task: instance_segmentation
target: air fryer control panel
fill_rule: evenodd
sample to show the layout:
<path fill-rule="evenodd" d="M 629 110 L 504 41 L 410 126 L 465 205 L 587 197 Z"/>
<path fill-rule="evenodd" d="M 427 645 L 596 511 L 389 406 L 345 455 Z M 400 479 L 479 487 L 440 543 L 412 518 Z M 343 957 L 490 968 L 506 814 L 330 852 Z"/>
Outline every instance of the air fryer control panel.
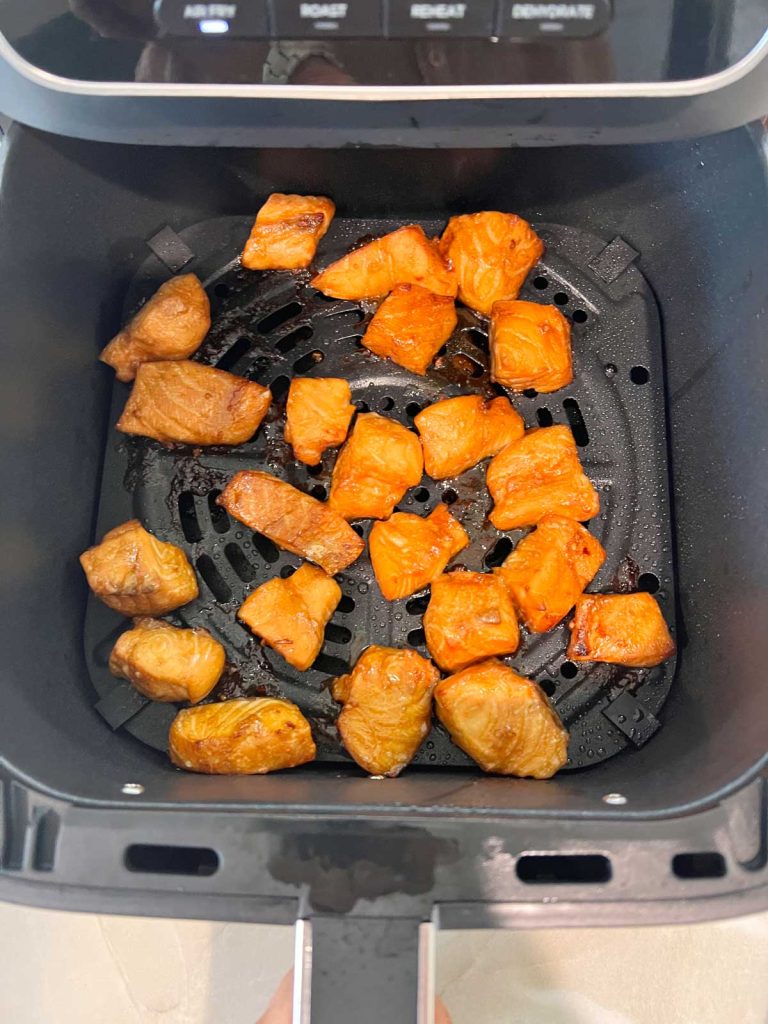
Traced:
<path fill-rule="evenodd" d="M 334 38 L 387 39 L 438 37 L 443 38 L 556 39 L 589 37 L 605 31 L 611 20 L 611 0 L 591 0 L 583 2 L 521 2 L 514 0 L 465 0 L 458 2 L 443 0 L 344 0 L 233 0 L 229 2 L 195 2 L 191 0 L 160 0 L 155 6 L 155 18 L 161 32 L 181 36 L 228 36 L 232 38 L 266 38 L 289 39 Z"/>
<path fill-rule="evenodd" d="M 256 84 L 428 86 L 550 84 L 656 83 L 706 77 L 731 66 L 755 48 L 768 27 L 767 0 L 424 0 L 35 0 L 0 0 L 0 33 L 22 59 L 47 72 L 80 81 L 237 85 Z"/>

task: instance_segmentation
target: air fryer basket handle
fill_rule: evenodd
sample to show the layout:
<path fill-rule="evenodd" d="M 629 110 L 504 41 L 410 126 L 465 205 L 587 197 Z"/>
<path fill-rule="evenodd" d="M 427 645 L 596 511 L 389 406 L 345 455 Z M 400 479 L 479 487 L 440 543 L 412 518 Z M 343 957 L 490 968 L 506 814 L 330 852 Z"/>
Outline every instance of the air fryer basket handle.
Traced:
<path fill-rule="evenodd" d="M 293 1024 L 404 1024 L 434 1024 L 434 979 L 433 926 L 413 919 L 374 918 L 319 915 L 297 921 L 295 951 Z"/>

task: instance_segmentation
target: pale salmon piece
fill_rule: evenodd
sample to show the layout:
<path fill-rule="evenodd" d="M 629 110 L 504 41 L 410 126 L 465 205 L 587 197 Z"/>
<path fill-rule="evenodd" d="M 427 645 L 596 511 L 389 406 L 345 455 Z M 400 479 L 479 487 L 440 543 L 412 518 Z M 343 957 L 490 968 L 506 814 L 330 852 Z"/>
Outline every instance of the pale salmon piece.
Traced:
<path fill-rule="evenodd" d="M 569 659 L 579 662 L 591 661 L 612 663 L 639 668 L 654 667 L 675 654 L 676 648 L 657 601 L 647 592 L 618 595 L 584 595 L 578 599 L 573 621 L 570 625 L 571 637 L 567 653 Z"/>
<path fill-rule="evenodd" d="M 98 545 L 93 546 L 79 557 L 91 589 L 105 604 L 125 615 L 163 615 L 187 603 L 197 597 L 199 592 L 196 576 L 184 552 L 173 544 L 159 540 L 144 529 L 139 520 L 130 520 L 109 531 Z"/>
<path fill-rule="evenodd" d="M 359 414 L 354 427 L 339 455 L 333 471 L 328 503 L 333 510 L 346 519 L 365 518 L 385 519 L 391 515 L 396 504 L 409 488 L 419 484 L 423 471 L 423 459 L 418 437 L 400 423 L 374 413 Z"/>
<path fill-rule="evenodd" d="M 569 385 L 573 379 L 570 323 L 556 306 L 518 300 L 495 302 L 492 310 L 489 340 L 491 360 L 491 375 L 493 380 L 518 393 L 531 387 L 541 393 L 550 393 Z"/>
<path fill-rule="evenodd" d="M 437 295 L 456 297 L 457 281 L 450 267 L 442 257 L 435 243 L 429 240 L 420 226 L 410 225 L 398 229 L 351 252 L 332 264 L 313 279 L 311 285 L 330 297 L 352 300 L 378 299 L 388 294 L 397 284 L 418 284 Z"/>
<path fill-rule="evenodd" d="M 142 694 L 153 700 L 168 702 L 186 701 L 197 703 L 209 694 L 219 680 L 225 667 L 224 647 L 202 628 L 182 629 L 160 619 L 140 617 L 134 620 L 133 627 L 120 635 L 110 655 L 109 669 L 114 676 L 126 679 Z"/>
<path fill-rule="evenodd" d="M 500 661 L 491 658 L 440 681 L 435 690 L 435 700 L 438 717 L 448 730 L 454 742 L 479 764 L 484 771 L 497 774 L 540 779 L 550 778 L 567 763 L 568 733 L 540 687 L 533 681 L 519 675 Z"/>
<path fill-rule="evenodd" d="M 507 530 L 534 525 L 547 513 L 555 513 L 582 522 L 598 514 L 600 508 L 599 495 L 581 467 L 577 450 L 570 428 L 559 425 L 528 431 L 522 438 L 507 447 L 490 462 L 487 473 L 487 485 L 495 504 L 488 518 L 498 530 Z"/>
<path fill-rule="evenodd" d="M 184 443 L 198 446 L 213 445 L 237 445 L 249 440 L 255 433 L 269 408 L 272 396 L 268 388 L 232 374 L 190 361 L 144 363 L 138 368 L 135 383 L 116 428 L 125 433 L 151 437 L 163 443 Z"/>
<path fill-rule="evenodd" d="M 125 382 L 133 380 L 139 365 L 145 362 L 186 359 L 198 349 L 211 326 L 209 299 L 196 275 L 190 273 L 172 278 L 162 285 L 123 329 L 109 342 L 100 355 L 101 360 L 114 368 L 118 380 Z"/>
<path fill-rule="evenodd" d="M 272 193 L 259 211 L 241 257 L 242 266 L 254 270 L 294 270 L 308 267 L 315 255 L 319 242 L 326 233 L 335 213 L 335 204 L 327 197 L 292 195 Z"/>
<path fill-rule="evenodd" d="M 440 575 L 452 558 L 469 544 L 469 537 L 461 524 L 448 511 L 445 505 L 440 503 L 429 516 L 423 517 L 409 513 L 394 513 L 387 521 L 374 523 L 369 538 L 370 556 L 375 575 L 383 596 L 391 601 L 407 597 L 428 585 Z"/>
<path fill-rule="evenodd" d="M 452 217 L 440 240 L 440 252 L 452 264 L 458 279 L 458 298 L 472 309 L 489 316 L 496 301 L 516 298 L 528 274 L 544 252 L 544 244 L 527 222 L 514 214 L 489 211 Z"/>
<path fill-rule="evenodd" d="M 238 618 L 267 645 L 272 648 L 290 664 L 301 671 L 306 671 L 314 662 L 322 648 L 325 628 L 337 607 L 342 595 L 341 589 L 334 579 L 320 568 L 305 563 L 288 579 L 276 577 L 263 584 L 249 595 L 237 613 Z"/>
<path fill-rule="evenodd" d="M 292 445 L 295 458 L 306 464 L 313 465 L 320 463 L 323 454 L 328 448 L 340 446 L 345 440 L 355 408 L 351 403 L 351 391 L 347 381 L 339 378 L 294 378 L 291 382 L 287 399 L 285 437 L 286 442 Z"/>
<path fill-rule="evenodd" d="M 284 700 L 263 697 L 211 703 L 181 710 L 172 723 L 169 733 L 169 754 L 173 763 L 181 768 L 205 774 L 261 774 L 298 766 L 313 760 L 317 754 L 309 723 L 296 705 Z"/>
<path fill-rule="evenodd" d="M 346 750 L 363 769 L 373 775 L 397 776 L 410 762 L 428 733 L 431 725 L 432 692 L 440 674 L 431 663 L 414 651 L 372 646 L 364 651 L 351 673 L 335 679 L 332 691 L 334 699 L 345 705 L 336 724 Z"/>
<path fill-rule="evenodd" d="M 523 419 L 514 409 L 507 398 L 499 397 L 487 402 L 479 395 L 464 395 L 431 404 L 415 416 L 414 423 L 419 432 L 424 454 L 425 472 L 434 479 L 443 479 L 460 475 L 485 458 L 496 454 L 508 445 L 522 437 L 525 431 Z"/>
<path fill-rule="evenodd" d="M 547 514 L 540 519 L 537 528 L 522 540 L 501 566 L 494 571 L 505 584 L 519 613 L 529 630 L 540 633 L 550 630 L 561 621 L 576 602 L 603 564 L 606 554 L 600 542 L 576 521 L 557 514 Z"/>
<path fill-rule="evenodd" d="M 361 343 L 376 355 L 388 358 L 412 372 L 423 375 L 439 350 L 447 341 L 457 324 L 457 317 L 453 299 L 448 296 L 438 295 L 418 285 L 405 284 L 396 286 L 381 304 L 370 322 Z"/>
<path fill-rule="evenodd" d="M 279 546 L 317 564 L 330 575 L 340 572 L 357 559 L 365 547 L 364 542 L 342 517 L 325 503 L 319 501 L 265 472 L 246 470 L 236 473 L 217 501 L 235 518 L 250 528 L 266 536 Z"/>
<path fill-rule="evenodd" d="M 430 601 L 423 618 L 423 623 L 428 650 L 438 666 L 446 672 L 453 672 L 489 657 L 515 653 L 519 644 L 519 632 L 515 610 L 508 592 L 499 578 L 493 575 L 464 571 L 456 571 L 439 576 L 432 584 Z"/>

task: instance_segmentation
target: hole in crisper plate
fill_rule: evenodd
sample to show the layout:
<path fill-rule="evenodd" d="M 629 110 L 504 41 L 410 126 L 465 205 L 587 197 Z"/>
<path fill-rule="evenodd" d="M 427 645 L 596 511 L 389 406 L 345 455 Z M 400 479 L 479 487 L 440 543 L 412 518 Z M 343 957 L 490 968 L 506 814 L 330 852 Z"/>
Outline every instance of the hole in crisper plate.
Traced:
<path fill-rule="evenodd" d="M 224 554 L 235 573 L 242 582 L 250 582 L 256 577 L 257 573 L 256 569 L 247 558 L 241 548 L 236 543 L 228 543 L 224 548 Z"/>
<path fill-rule="evenodd" d="M 291 351 L 301 342 L 310 339 L 313 335 L 313 331 L 310 326 L 304 325 L 290 332 L 275 342 L 274 348 L 282 354 L 286 354 Z"/>
<path fill-rule="evenodd" d="M 264 335 L 269 333 L 301 312 L 302 308 L 300 303 L 293 301 L 274 311 L 265 317 L 258 323 L 257 328 L 260 333 Z"/>
<path fill-rule="evenodd" d="M 484 559 L 485 565 L 490 568 L 501 566 L 507 556 L 511 553 L 513 546 L 512 541 L 507 537 L 503 537 L 498 540 L 490 551 L 486 555 Z"/>
<path fill-rule="evenodd" d="M 220 490 L 214 490 L 208 493 L 207 498 L 211 523 L 216 533 L 222 534 L 227 532 L 231 525 L 229 517 L 223 506 L 216 503 L 221 494 Z"/>
<path fill-rule="evenodd" d="M 251 347 L 251 341 L 248 337 L 240 336 L 229 348 L 216 363 L 216 367 L 221 370 L 229 371 L 247 354 Z"/>
<path fill-rule="evenodd" d="M 196 565 L 198 572 L 216 600 L 221 603 L 228 603 L 232 598 L 232 593 L 228 585 L 219 572 L 210 556 L 205 553 L 197 558 Z"/>
<path fill-rule="evenodd" d="M 253 540 L 254 546 L 263 560 L 269 564 L 273 564 L 278 561 L 280 554 L 278 547 L 267 537 L 259 533 L 253 533 Z"/>
<path fill-rule="evenodd" d="M 569 422 L 577 446 L 584 447 L 589 444 L 589 434 L 581 411 L 578 402 L 572 398 L 568 398 L 563 401 L 563 407 Z"/>
<path fill-rule="evenodd" d="M 190 491 L 186 491 L 179 494 L 178 501 L 179 520 L 185 539 L 190 543 L 198 543 L 202 538 L 202 532 L 197 518 L 194 495 Z"/>

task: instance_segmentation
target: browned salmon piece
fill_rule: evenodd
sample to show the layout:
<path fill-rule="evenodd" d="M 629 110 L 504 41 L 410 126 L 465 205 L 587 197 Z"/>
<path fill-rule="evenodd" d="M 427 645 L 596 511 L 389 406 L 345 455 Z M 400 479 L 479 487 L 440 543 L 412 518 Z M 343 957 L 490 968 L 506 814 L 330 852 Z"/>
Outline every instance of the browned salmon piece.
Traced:
<path fill-rule="evenodd" d="M 570 428 L 559 425 L 528 431 L 525 436 L 507 447 L 490 462 L 487 473 L 487 485 L 495 504 L 488 518 L 498 530 L 508 530 L 537 524 L 546 513 L 556 513 L 581 522 L 598 514 L 600 506 L 599 495 L 581 467 L 577 450 Z"/>
<path fill-rule="evenodd" d="M 354 427 L 339 455 L 333 471 L 328 503 L 331 508 L 346 519 L 365 518 L 387 518 L 408 489 L 420 482 L 423 471 L 423 459 L 418 437 L 400 423 L 374 413 L 359 414 Z"/>
<path fill-rule="evenodd" d="M 519 393 L 531 387 L 541 393 L 551 393 L 572 383 L 573 375 L 570 326 L 568 321 L 556 306 L 518 300 L 496 302 L 492 308 L 490 334 L 491 375 L 493 380 Z"/>
<path fill-rule="evenodd" d="M 590 661 L 605 662 L 640 668 L 654 667 L 673 655 L 676 648 L 657 601 L 647 592 L 615 595 L 584 595 L 577 600 L 574 618 L 570 626 L 571 638 L 567 653 L 569 659 L 579 662 Z"/>
<path fill-rule="evenodd" d="M 364 651 L 351 673 L 335 680 L 332 691 L 334 699 L 345 705 L 336 724 L 345 747 L 359 765 L 370 774 L 394 777 L 410 762 L 429 731 L 431 723 L 432 693 L 440 675 L 433 665 L 414 651 L 372 646 Z"/>
<path fill-rule="evenodd" d="M 146 531 L 138 520 L 131 520 L 113 529 L 106 534 L 100 544 L 90 548 L 79 557 L 91 589 L 105 604 L 127 616 L 140 615 L 163 615 L 187 603 L 197 597 L 199 592 L 195 574 L 184 552 L 173 544 L 161 541 Z"/>
<path fill-rule="evenodd" d="M 374 523 L 369 538 L 370 556 L 375 575 L 383 596 L 391 601 L 407 597 L 428 585 L 441 574 L 451 559 L 469 544 L 469 538 L 463 527 L 448 511 L 445 505 L 440 502 L 429 516 L 423 517 L 409 513 L 394 513 L 387 521 Z"/>
<path fill-rule="evenodd" d="M 576 521 L 557 514 L 547 514 L 541 518 L 536 529 L 523 539 L 500 567 L 494 570 L 506 586 L 519 613 L 529 630 L 540 633 L 548 631 L 560 622 L 572 607 L 603 564 L 606 554 L 600 542 Z"/>
<path fill-rule="evenodd" d="M 453 299 L 448 296 L 438 295 L 418 285 L 405 284 L 396 286 L 381 304 L 370 322 L 361 343 L 376 355 L 388 358 L 412 372 L 423 375 L 439 350 L 449 338 L 457 323 L 457 317 Z"/>
<path fill-rule="evenodd" d="M 271 393 L 268 388 L 229 373 L 190 361 L 145 363 L 138 368 L 135 383 L 116 428 L 123 432 L 150 437 L 164 443 L 184 443 L 192 445 L 237 445 L 249 440 L 256 432 L 271 403 Z"/>
<path fill-rule="evenodd" d="M 237 613 L 239 619 L 268 646 L 272 648 L 299 671 L 306 671 L 317 658 L 323 644 L 325 627 L 332 616 L 342 596 L 341 589 L 333 578 L 320 568 L 305 563 L 288 579 L 277 577 L 266 582 L 250 594 Z"/>
<path fill-rule="evenodd" d="M 125 382 L 133 380 L 138 366 L 143 362 L 186 359 L 198 349 L 211 325 L 209 299 L 196 275 L 190 273 L 172 278 L 163 284 L 131 320 L 109 343 L 101 353 L 100 359 L 115 369 L 118 380 Z"/>
<path fill-rule="evenodd" d="M 181 768 L 205 774 L 261 774 L 298 766 L 313 760 L 317 752 L 309 724 L 296 705 L 273 697 L 231 700 L 181 710 L 173 721 L 169 733 L 169 754 L 174 764 Z"/>
<path fill-rule="evenodd" d="M 499 397 L 488 402 L 478 395 L 463 395 L 431 404 L 415 416 L 414 423 L 420 434 L 424 454 L 425 472 L 435 480 L 458 476 L 488 456 L 495 455 L 509 444 L 523 436 L 525 429 L 523 420 L 505 397 Z"/>
<path fill-rule="evenodd" d="M 109 669 L 114 676 L 127 679 L 138 691 L 152 700 L 169 702 L 186 701 L 197 703 L 209 694 L 219 680 L 225 667 L 224 647 L 202 628 L 182 629 L 160 619 L 140 617 L 134 620 L 133 627 L 120 635 L 110 655 Z"/>
<path fill-rule="evenodd" d="M 342 517 L 330 507 L 268 473 L 247 470 L 236 473 L 217 500 L 232 516 L 250 528 L 266 536 L 279 546 L 316 563 L 330 575 L 340 572 L 356 560 L 365 548 L 364 542 Z"/>
<path fill-rule="evenodd" d="M 339 446 L 344 442 L 355 408 L 351 403 L 351 391 L 347 381 L 339 378 L 293 378 L 290 385 L 286 408 L 285 441 L 293 446 L 294 457 L 310 466 L 320 463 L 326 449 Z"/>
<path fill-rule="evenodd" d="M 494 575 L 463 571 L 455 571 L 438 577 L 432 584 L 430 601 L 423 619 L 427 646 L 432 657 L 439 667 L 446 672 L 453 672 L 489 657 L 515 653 L 519 643 L 519 633 L 516 615 L 510 596 L 500 579 Z"/>
<path fill-rule="evenodd" d="M 419 285 L 438 295 L 455 297 L 457 288 L 455 275 L 440 254 L 435 243 L 428 238 L 420 226 L 409 224 L 354 250 L 331 265 L 314 278 L 311 285 L 328 296 L 342 299 L 355 300 L 383 298 L 398 284 L 412 284 Z"/>
<path fill-rule="evenodd" d="M 335 213 L 335 204 L 326 197 L 294 195 L 272 193 L 259 211 L 241 257 L 242 266 L 252 270 L 294 270 L 308 267 L 315 255 L 318 244 L 327 231 Z"/>
<path fill-rule="evenodd" d="M 546 779 L 554 775 L 567 761 L 568 734 L 540 687 L 533 681 L 519 675 L 500 661 L 492 659 L 470 667 L 441 681 L 434 690 L 438 717 L 448 730 L 454 742 L 479 764 L 484 771 L 497 774 Z"/>
<path fill-rule="evenodd" d="M 489 316 L 496 301 L 516 298 L 528 274 L 544 252 L 544 244 L 527 222 L 515 214 L 488 211 L 451 217 L 441 239 L 440 252 L 453 266 L 458 279 L 458 298 L 472 309 Z"/>

